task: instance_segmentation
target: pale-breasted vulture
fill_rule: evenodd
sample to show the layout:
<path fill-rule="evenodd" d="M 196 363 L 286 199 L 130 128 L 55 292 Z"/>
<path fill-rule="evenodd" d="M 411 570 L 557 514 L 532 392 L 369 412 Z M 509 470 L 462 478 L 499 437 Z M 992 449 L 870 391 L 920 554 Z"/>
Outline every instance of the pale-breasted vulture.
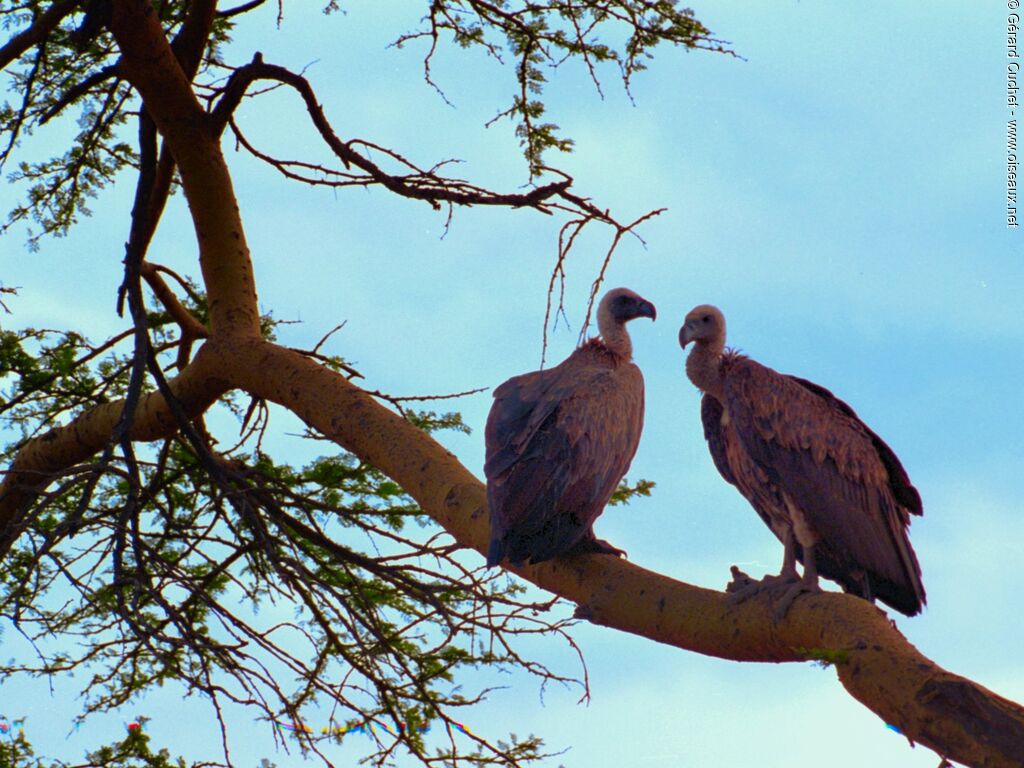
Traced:
<path fill-rule="evenodd" d="M 823 387 L 795 376 L 783 375 L 725 347 L 725 321 L 720 309 L 704 304 L 689 312 L 679 334 L 680 347 L 695 343 L 686 361 L 687 376 L 703 393 L 701 412 L 704 431 L 715 466 L 726 480 L 737 487 L 784 545 L 783 569 L 778 577 L 769 577 L 740 591 L 747 595 L 765 588 L 785 588 L 776 606 L 776 616 L 783 615 L 796 595 L 818 589 L 818 573 L 839 583 L 848 592 L 874 602 L 876 598 L 908 616 L 919 613 L 926 601 L 919 564 L 908 538 L 909 516 L 922 514 L 922 502 L 901 463 L 888 445 L 859 419 L 851 407 Z M 798 579 L 795 560 L 804 563 L 803 577 Z"/>
<path fill-rule="evenodd" d="M 632 360 L 632 345 L 625 324 L 638 317 L 656 318 L 655 306 L 629 289 L 619 288 L 609 291 L 598 304 L 598 338 L 589 339 L 558 366 L 513 377 L 497 388 L 485 429 L 486 452 L 485 470 L 491 534 L 487 563 L 490 567 L 507 559 L 513 565 L 542 562 L 566 553 L 595 552 L 622 555 L 622 551 L 595 537 L 592 527 L 626 472 L 637 449 L 643 425 L 644 389 L 642 374 Z"/>

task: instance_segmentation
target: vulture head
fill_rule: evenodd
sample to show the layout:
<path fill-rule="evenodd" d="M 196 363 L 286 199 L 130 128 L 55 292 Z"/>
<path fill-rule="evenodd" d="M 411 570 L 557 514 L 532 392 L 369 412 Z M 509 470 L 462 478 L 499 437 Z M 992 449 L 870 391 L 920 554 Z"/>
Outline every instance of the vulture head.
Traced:
<path fill-rule="evenodd" d="M 628 321 L 641 317 L 656 319 L 656 309 L 654 305 L 628 288 L 616 288 L 607 292 L 600 302 L 597 315 L 599 334 L 607 347 L 625 359 L 631 358 L 632 352 L 631 342 L 624 326 Z"/>
<path fill-rule="evenodd" d="M 679 344 L 684 349 L 692 342 L 709 346 L 719 351 L 724 348 L 725 336 L 725 317 L 719 309 L 711 305 L 700 305 L 689 312 L 679 332 Z"/>
<path fill-rule="evenodd" d="M 721 399 L 722 381 L 719 365 L 725 345 L 725 320 L 721 310 L 711 305 L 699 305 L 688 313 L 679 332 L 679 345 L 684 349 L 693 341 L 694 346 L 687 358 L 686 369 L 689 379 L 702 391 Z"/>

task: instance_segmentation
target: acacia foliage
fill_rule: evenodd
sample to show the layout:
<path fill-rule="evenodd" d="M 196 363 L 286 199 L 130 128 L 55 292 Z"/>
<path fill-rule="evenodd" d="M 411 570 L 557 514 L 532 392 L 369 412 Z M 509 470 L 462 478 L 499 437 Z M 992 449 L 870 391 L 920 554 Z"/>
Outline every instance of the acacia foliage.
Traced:
<path fill-rule="evenodd" d="M 140 147 L 121 129 L 139 106 L 135 94 L 117 70 L 118 50 L 104 26 L 110 12 L 110 0 L 52 3 L 41 0 L 3 0 L 0 4 L 0 20 L 11 40 L 0 49 L 0 66 L 4 66 L 11 98 L 0 107 L 0 171 L 28 190 L 22 202 L 9 211 L 3 232 L 20 223 L 32 223 L 28 241 L 34 248 L 45 235 L 64 236 L 81 215 L 89 215 L 91 202 L 124 169 L 140 166 Z M 423 51 L 424 78 L 443 95 L 441 87 L 431 76 L 431 63 L 440 45 L 480 51 L 508 67 L 511 98 L 503 103 L 496 93 L 495 121 L 512 120 L 532 177 L 551 171 L 545 160 L 548 150 L 570 151 L 573 143 L 549 117 L 543 89 L 551 73 L 568 60 L 583 63 L 599 93 L 604 68 L 613 67 L 626 90 L 661 44 L 733 54 L 725 42 L 718 39 L 679 0 L 434 0 L 417 8 L 406 30 L 396 31 L 395 46 L 419 46 Z M 242 63 L 227 48 L 239 16 L 259 10 L 264 0 L 216 10 L 203 39 L 196 41 L 187 21 L 199 3 L 184 0 L 154 3 L 178 51 L 188 50 L 198 69 L 197 92 L 212 105 L 223 92 L 222 81 Z M 64 154 L 35 159 L 24 151 L 25 140 L 56 118 L 77 123 L 77 131 Z M 331 0 L 323 7 L 326 14 L 344 12 L 345 2 Z M 36 29 L 32 46 L 18 36 Z"/>
<path fill-rule="evenodd" d="M 620 239 L 656 211 L 625 225 L 575 191 L 565 173 L 523 192 L 501 193 L 443 175 L 444 163 L 421 167 L 397 151 L 337 134 L 309 79 L 253 55 L 224 81 L 205 81 L 210 37 L 218 22 L 261 6 L 260 0 L 220 12 L 213 0 L 193 0 L 169 39 L 168 3 L 122 0 L 64 1 L 37 10 L 0 51 L 4 67 L 46 47 L 50 35 L 70 17 L 79 47 L 113 32 L 121 56 L 115 71 L 141 93 L 145 107 L 133 113 L 136 184 L 119 298 L 130 317 L 124 361 L 124 397 L 69 412 L 67 423 L 22 442 L 0 485 L 0 556 L 17 549 L 31 560 L 24 579 L 65 551 L 84 563 L 87 601 L 105 600 L 112 624 L 78 663 L 96 670 L 89 690 L 106 696 L 102 651 L 138 642 L 143 655 L 116 684 L 132 696 L 166 664 L 218 709 L 225 700 L 241 700 L 269 717 L 288 716 L 320 696 L 337 704 L 340 718 L 366 713 L 406 724 L 394 739 L 379 742 L 375 762 L 388 764 L 401 746 L 424 763 L 519 764 L 539 754 L 539 741 L 475 742 L 475 753 L 427 752 L 418 738 L 420 711 L 448 725 L 462 693 L 422 660 L 433 654 L 443 672 L 464 674 L 469 657 L 488 668 L 495 653 L 549 681 L 558 677 L 515 651 L 521 634 L 564 632 L 564 626 L 538 624 L 550 604 L 529 605 L 498 583 L 498 611 L 485 576 L 474 573 L 460 548 L 487 550 L 486 492 L 481 483 L 419 425 L 400 415 L 404 402 L 358 386 L 351 366 L 318 351 L 290 349 L 272 340 L 273 325 L 259 314 L 249 249 L 220 136 L 228 128 L 246 146 L 234 112 L 243 99 L 281 85 L 294 90 L 337 164 L 327 168 L 245 147 L 289 178 L 339 187 L 374 185 L 438 208 L 475 205 L 510 206 L 564 217 L 549 295 L 582 228 L 598 221 L 614 233 L 605 264 Z M 964 764 L 1018 767 L 1024 750 L 1024 708 L 935 664 L 907 642 L 882 612 L 861 599 L 833 593 L 810 594 L 793 605 L 783 622 L 774 623 L 765 599 L 736 603 L 723 593 L 689 585 L 622 560 L 581 555 L 513 570 L 537 586 L 577 603 L 580 618 L 691 651 L 739 661 L 792 662 L 829 657 L 848 692 L 908 737 Z M 351 455 L 351 466 L 379 468 L 455 540 L 389 527 L 388 494 L 366 511 L 355 487 L 330 510 L 302 479 L 303 468 L 264 465 L 257 425 L 266 424 L 264 401 L 281 405 Z M 196 230 L 204 295 L 149 258 L 149 244 L 178 172 Z M 223 594 L 261 578 L 297 615 L 269 627 L 250 623 L 238 603 L 211 607 L 203 595 L 182 595 L 183 580 L 216 590 L 227 561 L 234 577 Z M 436 1 L 429 8 L 552 10 L 665 7 L 645 2 L 533 4 Z M 246 392 L 236 409 L 249 442 L 236 446 L 211 408 L 230 408 L 230 392 Z M 174 489 L 206 510 L 199 527 L 175 526 L 176 498 Z M 178 540 L 213 535 L 204 546 L 235 546 L 234 559 L 217 549 L 193 573 L 196 551 Z M 343 539 L 350 516 L 376 528 L 386 546 Z M 170 319 L 172 349 L 156 332 L 143 284 Z M 293 633 L 306 655 L 293 667 L 293 645 L 266 647 L 280 626 Z M 63 371 L 113 351 L 113 339 L 58 365 Z M 14 352 L 39 383 L 59 379 L 24 362 L 38 353 Z M 446 632 L 457 639 L 462 659 L 440 656 Z M 60 507 L 61 495 L 77 482 L 79 502 Z M 375 603 L 378 582 L 393 586 L 392 600 Z M 37 524 L 55 504 L 59 516 L 50 530 Z M 84 579 L 58 567 L 73 592 Z M 38 663 L 60 672 L 45 648 Z M 350 600 L 325 607 L 317 596 Z M 319 746 L 299 727 L 306 749 Z M 68 342 L 59 328 L 51 343 Z"/>
<path fill-rule="evenodd" d="M 126 456 L 110 450 L 97 461 L 70 467 L 38 501 L 0 571 L 0 614 L 40 651 L 36 658 L 0 663 L 0 679 L 19 674 L 79 674 L 85 704 L 80 718 L 130 705 L 151 687 L 174 683 L 207 695 L 219 718 L 227 701 L 255 706 L 269 721 L 303 722 L 308 706 L 331 702 L 334 722 L 408 723 L 400 739 L 426 754 L 418 725 L 459 718 L 453 711 L 482 697 L 459 691 L 459 672 L 483 666 L 525 666 L 547 679 L 564 679 L 518 655 L 515 642 L 522 635 L 563 632 L 564 623 L 545 619 L 550 602 L 523 600 L 521 587 L 461 556 L 394 481 L 350 454 L 331 451 L 299 467 L 275 460 L 263 447 L 271 414 L 265 403 L 228 394 L 220 405 L 242 428 L 234 445 L 221 446 L 208 434 L 211 450 L 203 456 L 179 434 Z M 127 397 L 132 368 L 129 333 L 94 345 L 77 333 L 26 329 L 0 333 L 0 368 L 6 371 L 0 411 L 6 427 L 21 434 L 3 450 L 8 464 L 22 443 L 95 405 Z M 458 414 L 401 408 L 421 430 L 466 429 Z M 150 333 L 169 368 L 178 345 L 165 314 L 150 316 Z M 530 737 L 500 750 L 512 761 L 538 755 L 539 740 Z M 324 364 L 342 370 L 344 361 L 324 357 Z M 381 751 L 392 751 L 396 744 L 380 742 Z M 312 737 L 301 746 L 320 750 Z"/>
<path fill-rule="evenodd" d="M 86 753 L 83 761 L 74 763 L 37 757 L 34 747 L 23 731 L 0 741 L 0 768 L 205 768 L 210 764 L 200 762 L 188 763 L 181 757 L 172 758 L 168 749 L 162 748 L 154 752 L 150 744 L 150 737 L 140 728 L 130 728 L 122 739 L 99 747 Z"/>
<path fill-rule="evenodd" d="M 27 225 L 29 248 L 44 248 L 46 235 L 64 236 L 112 182 L 135 181 L 135 205 L 123 213 L 127 237 L 125 280 L 116 291 L 126 328 L 107 340 L 93 341 L 87 328 L 23 329 L 0 333 L 0 416 L 8 440 L 2 456 L 10 465 L 112 405 L 121 413 L 98 454 L 30 477 L 15 469 L 4 482 L 0 615 L 35 645 L 37 655 L 0 664 L 0 679 L 20 674 L 73 674 L 82 681 L 83 717 L 132 703 L 152 687 L 172 683 L 206 696 L 225 730 L 225 704 L 252 706 L 263 719 L 301 722 L 311 707 L 328 704 L 338 725 L 372 722 L 406 724 L 392 739 L 378 736 L 376 762 L 388 763 L 403 749 L 424 763 L 521 764 L 544 754 L 538 737 L 457 743 L 427 748 L 419 724 L 454 724 L 458 710 L 487 694 L 463 691 L 458 682 L 473 668 L 515 666 L 533 672 L 543 681 L 573 682 L 522 654 L 521 639 L 535 634 L 567 636 L 565 622 L 548 617 L 552 601 L 530 599 L 517 584 L 490 572 L 426 518 L 404 490 L 368 462 L 334 447 L 298 467 L 270 454 L 275 412 L 262 399 L 228 388 L 196 413 L 185 414 L 167 381 L 188 371 L 217 329 L 203 286 L 160 266 L 148 249 L 176 180 L 176 158 L 131 84 L 110 28 L 112 13 L 129 0 L 0 1 L 0 20 L 8 36 L 0 51 L 11 97 L 0 110 L 0 167 L 26 197 L 8 213 L 4 235 Z M 206 0 L 152 3 L 182 74 L 206 110 L 206 131 L 231 130 L 239 144 L 295 181 L 340 187 L 376 185 L 435 207 L 469 205 L 523 207 L 567 216 L 554 279 L 580 228 L 594 221 L 613 227 L 613 245 L 638 222 L 623 224 L 573 191 L 571 179 L 544 165 L 547 150 L 570 151 L 571 143 L 547 117 L 542 99 L 545 76 L 566 60 L 579 60 L 595 80 L 602 65 L 615 64 L 626 88 L 652 49 L 663 42 L 688 48 L 722 48 L 692 14 L 672 0 L 505 2 L 438 0 L 424 5 L 418 28 L 396 34 L 396 44 L 423 45 L 425 80 L 438 45 L 453 42 L 507 62 L 515 95 L 495 118 L 514 120 L 530 177 L 550 176 L 527 192 L 499 193 L 441 174 L 439 165 L 421 167 L 397 150 L 336 135 L 310 81 L 228 43 L 240 14 L 268 11 L 257 1 L 223 9 Z M 280 159 L 249 144 L 233 113 L 261 79 L 295 89 L 338 165 L 328 168 Z M 140 446 L 130 436 L 140 403 L 159 390 L 176 420 L 159 440 Z M 456 413 L 411 409 L 409 401 L 372 392 L 422 430 L 465 429 Z M 67 150 L 51 158 L 34 138 L 56 121 L 74 125 Z M 360 376 L 344 359 L 321 352 L 322 344 L 294 352 L 353 382 Z M 276 322 L 267 316 L 258 320 L 260 339 L 274 342 Z M 316 735 L 302 735 L 300 747 L 323 754 Z M 643 482 L 620 490 L 618 500 L 650 490 Z M 602 41 L 605 34 L 623 41 L 617 46 Z M 309 441 L 325 437 L 310 427 Z"/>

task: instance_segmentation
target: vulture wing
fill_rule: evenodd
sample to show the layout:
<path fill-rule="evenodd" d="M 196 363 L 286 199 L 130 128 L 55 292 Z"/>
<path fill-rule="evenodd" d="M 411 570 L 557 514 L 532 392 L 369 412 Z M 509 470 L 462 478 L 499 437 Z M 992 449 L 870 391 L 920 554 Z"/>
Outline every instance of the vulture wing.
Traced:
<path fill-rule="evenodd" d="M 726 444 L 726 437 L 722 421 L 724 410 L 720 402 L 712 396 L 704 394 L 701 401 L 701 416 L 704 433 L 714 464 L 724 479 L 731 484 L 738 487 L 738 482 L 729 465 Z"/>
<path fill-rule="evenodd" d="M 715 466 L 726 481 L 737 487 L 765 523 L 780 540 L 785 541 L 785 530 L 790 524 L 784 503 L 776 487 L 761 468 L 751 459 L 730 420 L 723 418 L 725 410 L 720 402 L 712 396 L 704 394 L 701 404 L 701 414 L 705 437 Z"/>
<path fill-rule="evenodd" d="M 814 550 L 819 572 L 867 599 L 877 598 L 908 615 L 917 614 L 926 600 L 918 563 L 906 534 L 910 513 L 921 514 L 920 498 L 892 450 L 856 416 L 852 409 L 826 389 L 805 380 L 785 376 L 748 359 L 738 357 L 728 361 L 723 394 L 733 428 L 750 458 L 804 519 L 794 521 L 798 541 L 800 524 L 806 524 L 820 540 Z"/>
<path fill-rule="evenodd" d="M 506 557 L 515 564 L 544 561 L 565 552 L 586 536 L 628 468 L 638 446 L 643 420 L 643 381 L 639 369 L 631 363 L 614 364 L 607 354 L 590 345 L 581 348 L 557 367 L 512 378 L 497 389 L 485 432 L 487 449 L 485 466 L 492 539 L 487 563 L 494 565 Z"/>
<path fill-rule="evenodd" d="M 889 474 L 889 485 L 897 500 L 913 514 L 923 515 L 923 506 L 919 493 L 912 484 L 901 462 L 885 441 L 859 419 L 852 408 L 826 388 L 802 378 L 790 375 L 785 376 L 831 404 L 838 412 L 857 422 L 870 437 L 879 457 Z"/>

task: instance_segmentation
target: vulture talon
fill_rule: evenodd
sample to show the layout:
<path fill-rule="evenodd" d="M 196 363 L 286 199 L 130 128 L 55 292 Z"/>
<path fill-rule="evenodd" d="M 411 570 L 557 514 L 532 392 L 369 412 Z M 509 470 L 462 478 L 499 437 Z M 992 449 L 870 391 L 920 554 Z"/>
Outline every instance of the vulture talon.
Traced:
<path fill-rule="evenodd" d="M 791 584 L 776 602 L 773 608 L 773 615 L 774 623 L 780 622 L 787 614 L 794 601 L 802 594 L 812 594 L 822 592 L 821 588 L 817 583 L 816 579 L 812 582 L 802 579 L 794 584 Z"/>
<path fill-rule="evenodd" d="M 920 612 L 926 601 L 920 567 L 908 536 L 910 518 L 923 512 L 920 496 L 893 450 L 857 416 L 853 409 L 822 386 L 795 376 L 781 374 L 726 347 L 725 320 L 719 308 L 702 304 L 688 313 L 678 335 L 681 348 L 694 344 L 686 360 L 687 377 L 702 391 L 701 420 L 713 462 L 724 479 L 738 489 L 785 547 L 780 583 L 786 587 L 775 613 L 782 617 L 798 595 L 813 589 L 818 573 L 841 584 L 845 591 L 867 600 L 878 599 L 910 617 Z M 729 590 L 740 600 L 776 585 L 766 579 L 757 586 L 737 570 Z M 804 563 L 804 578 L 796 585 L 796 562 Z"/>
<path fill-rule="evenodd" d="M 728 593 L 740 593 L 758 582 L 750 576 L 741 570 L 734 564 L 730 569 L 732 578 L 724 590 Z"/>
<path fill-rule="evenodd" d="M 643 425 L 644 389 L 642 373 L 632 361 L 632 347 L 625 323 L 639 317 L 656 318 L 655 306 L 627 288 L 610 290 L 601 300 L 597 313 L 599 337 L 587 341 L 558 366 L 513 377 L 497 388 L 485 428 L 487 492 L 491 538 L 486 565 L 538 563 L 573 552 L 595 552 L 624 556 L 625 552 L 593 537 L 592 527 L 628 469 L 638 446 Z"/>
<path fill-rule="evenodd" d="M 767 575 L 758 581 L 733 566 L 733 580 L 727 585 L 726 590 L 729 595 L 726 601 L 733 606 L 766 592 L 773 592 L 783 589 L 788 589 L 794 582 L 798 581 L 798 577 L 785 574 Z"/>
<path fill-rule="evenodd" d="M 764 590 L 764 585 L 759 582 L 753 582 L 744 587 L 740 587 L 732 583 L 727 587 L 727 605 L 738 605 L 754 597 Z"/>

